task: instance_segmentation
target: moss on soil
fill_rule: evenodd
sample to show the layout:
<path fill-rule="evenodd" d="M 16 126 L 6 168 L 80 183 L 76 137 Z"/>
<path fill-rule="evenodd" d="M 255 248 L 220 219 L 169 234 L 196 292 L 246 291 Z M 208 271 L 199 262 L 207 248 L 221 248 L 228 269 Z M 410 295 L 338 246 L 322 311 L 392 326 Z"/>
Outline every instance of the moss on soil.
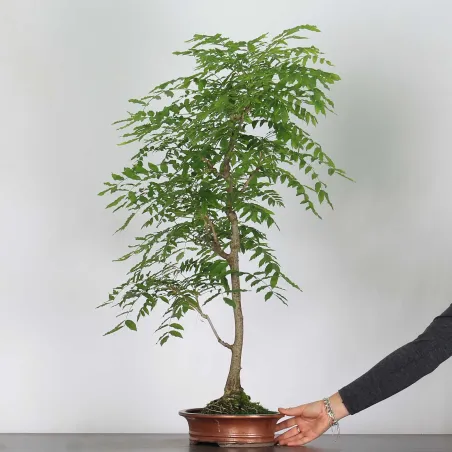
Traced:
<path fill-rule="evenodd" d="M 276 412 L 267 409 L 257 402 L 252 402 L 250 397 L 243 391 L 240 392 L 226 395 L 209 403 L 206 407 L 202 409 L 201 414 L 234 415 L 245 415 L 268 414 L 276 414 Z"/>

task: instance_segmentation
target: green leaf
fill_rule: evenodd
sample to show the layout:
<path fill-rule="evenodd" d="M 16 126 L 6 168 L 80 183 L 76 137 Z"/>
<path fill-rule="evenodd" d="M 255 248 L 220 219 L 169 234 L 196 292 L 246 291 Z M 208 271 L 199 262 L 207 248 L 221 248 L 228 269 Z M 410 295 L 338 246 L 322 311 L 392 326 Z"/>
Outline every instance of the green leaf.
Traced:
<path fill-rule="evenodd" d="M 137 331 L 137 327 L 135 323 L 131 320 L 127 320 L 126 319 L 125 324 L 130 330 Z"/>
<path fill-rule="evenodd" d="M 155 172 L 158 172 L 159 171 L 158 166 L 150 162 L 148 162 L 148 165 L 149 169 Z"/>
<path fill-rule="evenodd" d="M 249 42 L 247 43 L 247 47 L 250 52 L 254 52 L 256 51 L 256 47 L 253 43 Z"/>
<path fill-rule="evenodd" d="M 107 188 L 107 189 L 102 191 L 98 193 L 98 196 L 103 196 L 107 193 L 111 191 L 111 188 Z"/>
<path fill-rule="evenodd" d="M 272 291 L 268 292 L 267 292 L 264 298 L 265 298 L 265 301 L 267 301 L 272 297 L 273 293 Z"/>
<path fill-rule="evenodd" d="M 147 175 L 148 173 L 148 172 L 144 167 L 140 165 L 136 165 L 134 168 L 134 171 L 138 173 L 141 173 Z"/>
<path fill-rule="evenodd" d="M 117 229 L 115 233 L 125 230 L 130 223 L 132 219 L 133 219 L 136 214 L 137 213 L 132 213 L 126 220 L 124 224 L 118 229 Z"/>
<path fill-rule="evenodd" d="M 128 194 L 128 196 L 129 200 L 133 203 L 136 203 L 137 202 L 137 198 L 134 192 L 130 191 Z"/>
<path fill-rule="evenodd" d="M 112 178 L 115 180 L 123 181 L 124 179 L 123 177 L 117 174 L 112 173 Z"/>
<path fill-rule="evenodd" d="M 120 322 L 122 323 L 119 323 L 116 327 L 104 334 L 104 336 L 112 334 L 118 331 L 123 328 L 124 324 L 124 322 Z"/>
<path fill-rule="evenodd" d="M 162 346 L 168 341 L 169 337 L 168 335 L 164 336 L 160 341 L 160 345 Z"/>
<path fill-rule="evenodd" d="M 183 252 L 181 252 L 181 254 L 180 252 L 176 258 L 177 263 L 178 262 L 184 257 L 185 253 Z"/>
<path fill-rule="evenodd" d="M 119 197 L 114 201 L 108 205 L 107 205 L 106 209 L 116 206 L 125 196 L 126 195 L 122 195 Z"/>
<path fill-rule="evenodd" d="M 228 264 L 224 261 L 217 261 L 211 266 L 210 271 L 210 273 L 215 276 L 218 276 L 224 274 L 226 270 Z"/>
<path fill-rule="evenodd" d="M 124 168 L 123 174 L 127 176 L 129 178 L 135 180 L 140 180 L 140 177 L 136 175 L 134 171 L 130 168 Z"/>
<path fill-rule="evenodd" d="M 179 330 L 184 330 L 184 329 L 180 324 L 176 323 L 171 323 L 173 324 L 168 325 L 172 328 Z"/>
<path fill-rule="evenodd" d="M 168 333 L 175 337 L 182 338 L 183 338 L 182 334 L 178 331 L 176 330 L 172 330 Z"/>
<path fill-rule="evenodd" d="M 160 165 L 160 168 L 163 173 L 168 173 L 169 170 L 168 165 L 166 162 L 162 162 Z"/>
<path fill-rule="evenodd" d="M 272 277 L 270 281 L 270 284 L 272 288 L 275 288 L 277 285 L 279 278 L 279 273 L 275 273 Z"/>
<path fill-rule="evenodd" d="M 236 304 L 235 303 L 232 299 L 227 297 L 223 297 L 224 302 L 230 306 L 235 309 L 236 308 Z"/>
<path fill-rule="evenodd" d="M 198 83 L 198 87 L 201 91 L 207 84 L 207 81 L 203 79 L 199 79 L 197 85 Z"/>
<path fill-rule="evenodd" d="M 131 103 L 140 104 L 145 106 L 147 104 L 144 101 L 136 99 L 129 99 L 128 102 Z"/>

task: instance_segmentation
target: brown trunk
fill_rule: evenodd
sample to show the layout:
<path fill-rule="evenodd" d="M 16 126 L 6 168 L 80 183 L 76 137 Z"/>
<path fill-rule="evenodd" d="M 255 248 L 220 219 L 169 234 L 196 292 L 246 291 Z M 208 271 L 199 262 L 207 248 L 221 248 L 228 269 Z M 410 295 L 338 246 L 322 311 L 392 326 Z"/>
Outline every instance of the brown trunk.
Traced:
<path fill-rule="evenodd" d="M 238 220 L 237 215 L 234 211 L 230 211 L 228 215 L 231 223 L 231 252 L 228 260 L 232 272 L 231 279 L 232 299 L 235 305 L 234 310 L 235 336 L 234 342 L 232 347 L 232 351 L 230 367 L 225 389 L 225 394 L 237 393 L 242 390 L 240 378 L 242 356 L 244 327 L 243 326 L 243 316 L 241 302 L 239 267 L 240 233 L 238 227 Z"/>
<path fill-rule="evenodd" d="M 234 185 L 231 171 L 230 158 L 234 149 L 237 139 L 242 128 L 244 119 L 249 110 L 247 106 L 238 119 L 238 126 L 231 137 L 228 146 L 228 150 L 223 165 L 223 176 L 227 183 L 227 191 L 228 195 L 227 208 L 227 212 L 228 218 L 231 224 L 231 235 L 230 254 L 227 260 L 231 270 L 231 281 L 232 299 L 235 305 L 234 310 L 235 338 L 231 349 L 232 353 L 230 367 L 224 393 L 228 395 L 241 392 L 242 390 L 240 377 L 242 357 L 244 329 L 242 308 L 241 301 L 240 280 L 239 271 L 240 233 L 238 225 L 238 217 L 233 207 L 234 201 Z"/>

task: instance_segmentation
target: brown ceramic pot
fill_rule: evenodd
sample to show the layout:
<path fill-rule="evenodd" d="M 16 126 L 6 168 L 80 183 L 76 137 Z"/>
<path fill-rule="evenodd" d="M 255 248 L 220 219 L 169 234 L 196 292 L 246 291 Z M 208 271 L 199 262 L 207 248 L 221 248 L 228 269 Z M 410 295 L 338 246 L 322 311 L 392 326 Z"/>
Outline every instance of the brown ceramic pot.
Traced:
<path fill-rule="evenodd" d="M 186 418 L 189 426 L 189 436 L 191 444 L 206 443 L 215 443 L 221 446 L 237 446 L 242 445 L 249 446 L 268 446 L 274 444 L 275 429 L 277 421 L 283 417 L 281 414 L 251 415 L 219 415 L 201 414 L 199 409 L 189 409 L 178 412 L 182 417 Z"/>

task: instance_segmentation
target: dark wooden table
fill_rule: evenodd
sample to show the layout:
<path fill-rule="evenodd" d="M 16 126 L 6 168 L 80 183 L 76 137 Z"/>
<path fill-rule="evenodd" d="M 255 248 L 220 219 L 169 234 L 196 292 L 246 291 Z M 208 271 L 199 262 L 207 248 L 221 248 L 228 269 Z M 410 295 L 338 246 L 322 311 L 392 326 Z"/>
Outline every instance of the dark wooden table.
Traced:
<path fill-rule="evenodd" d="M 190 446 L 186 435 L 152 435 L 136 434 L 130 435 L 118 434 L 112 435 L 108 434 L 104 435 L 97 434 L 89 435 L 82 434 L 54 435 L 12 434 L 14 435 L 0 435 L 0 452 L 62 452 L 66 451 L 79 452 L 141 452 L 145 451 L 182 452 L 224 452 L 228 451 L 243 452 L 269 452 L 275 450 L 280 452 L 284 450 L 292 451 L 301 450 L 308 452 L 452 452 L 452 435 L 342 435 L 336 442 L 332 436 L 326 435 L 304 448 L 285 448 L 281 447 L 269 448 L 220 448 L 212 446 Z"/>

